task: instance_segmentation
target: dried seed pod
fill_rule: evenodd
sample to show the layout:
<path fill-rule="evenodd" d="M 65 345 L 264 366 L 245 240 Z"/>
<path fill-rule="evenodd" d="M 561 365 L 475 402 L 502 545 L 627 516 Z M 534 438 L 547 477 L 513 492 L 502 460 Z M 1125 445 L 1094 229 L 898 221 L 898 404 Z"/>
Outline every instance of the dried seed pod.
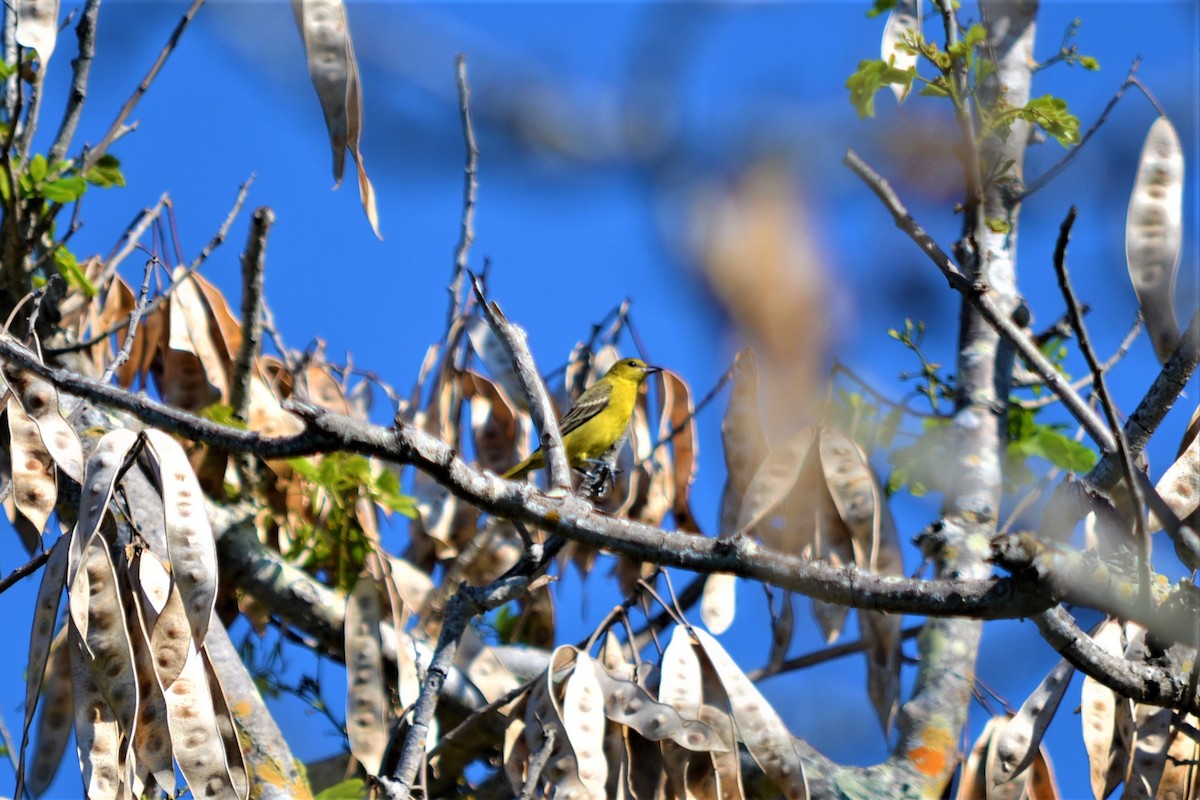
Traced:
<path fill-rule="evenodd" d="M 171 568 L 175 583 L 180 592 L 196 646 L 202 646 L 214 605 L 217 588 L 217 570 L 215 541 L 204 506 L 201 488 L 182 448 L 169 434 L 149 429 L 145 435 L 158 466 Z"/>
<path fill-rule="evenodd" d="M 574 669 L 567 681 L 563 702 L 563 726 L 576 758 L 578 777 L 590 797 L 600 798 L 605 797 L 608 769 L 603 743 L 605 729 L 604 696 L 597 675 L 598 670 L 593 660 L 583 651 L 576 654 Z"/>
<path fill-rule="evenodd" d="M 351 752 L 370 776 L 378 773 L 388 739 L 387 718 L 387 698 L 383 674 L 382 642 L 380 638 L 381 606 L 375 579 L 369 574 L 363 574 L 358 579 L 352 592 L 347 598 L 344 629 L 347 670 L 346 723 Z"/>
<path fill-rule="evenodd" d="M 21 797 L 24 780 L 25 753 L 30 728 L 41 691 L 52 646 L 55 641 L 55 628 L 66 574 L 69 539 L 63 535 L 55 544 L 45 565 L 36 601 L 33 623 L 31 628 L 24 719 L 17 780 L 18 787 L 13 796 Z"/>
<path fill-rule="evenodd" d="M 90 800 L 114 800 L 118 796 L 122 771 L 119 757 L 120 733 L 116 717 L 96 683 L 84 641 L 72 627 L 68 633 L 67 646 L 70 652 L 74 707 L 74 730 L 86 797 Z"/>
<path fill-rule="evenodd" d="M 12 496 L 16 508 L 28 521 L 40 536 L 44 530 L 50 515 L 53 511 L 57 500 L 57 488 L 53 460 L 44 445 L 35 423 L 24 411 L 16 399 L 10 394 L 7 401 L 7 416 L 10 435 L 9 446 L 11 459 Z"/>
<path fill-rule="evenodd" d="M 700 629 L 693 629 L 693 633 L 718 676 L 728 697 L 737 729 L 747 749 L 766 775 L 773 780 L 789 800 L 802 800 L 808 797 L 807 779 L 802 764 L 793 744 L 792 736 L 778 715 L 736 663 L 712 636 Z"/>
<path fill-rule="evenodd" d="M 1167 117 L 1160 117 L 1152 124 L 1144 143 L 1128 208 L 1126 230 L 1126 251 L 1129 274 L 1157 357 L 1164 364 L 1178 344 L 1179 329 L 1174 306 L 1176 276 L 1182 248 L 1182 228 L 1184 160 L 1179 137 Z"/>
<path fill-rule="evenodd" d="M 29 772 L 29 790 L 36 796 L 43 794 L 53 780 L 60 764 L 73 728 L 74 703 L 70 653 L 67 644 L 68 625 L 59 631 L 52 645 L 42 693 L 42 710 L 38 720 L 36 741 Z"/>
<path fill-rule="evenodd" d="M 57 389 L 48 381 L 30 372 L 13 367 L 9 362 L 2 362 L 0 370 L 25 412 L 36 425 L 45 448 L 59 468 L 77 483 L 81 483 L 83 472 L 82 445 L 75 431 L 61 414 Z"/>
<path fill-rule="evenodd" d="M 201 656 L 190 642 L 183 670 L 164 692 L 168 713 L 168 722 L 176 760 L 193 796 L 197 798 L 226 798 L 237 795 L 226 764 L 225 748 L 216 721 L 211 689 L 207 681 Z"/>

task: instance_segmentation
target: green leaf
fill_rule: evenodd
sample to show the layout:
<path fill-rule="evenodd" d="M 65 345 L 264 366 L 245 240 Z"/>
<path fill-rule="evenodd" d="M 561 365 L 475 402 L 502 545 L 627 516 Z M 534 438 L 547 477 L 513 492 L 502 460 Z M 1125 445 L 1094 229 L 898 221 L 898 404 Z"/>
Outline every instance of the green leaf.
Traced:
<path fill-rule="evenodd" d="M 868 18 L 873 18 L 885 13 L 889 12 L 895 7 L 897 0 L 874 0 L 873 8 L 865 13 Z"/>
<path fill-rule="evenodd" d="M 916 69 L 911 67 L 904 70 L 896 68 L 892 63 L 879 60 L 864 60 L 859 63 L 858 70 L 847 79 L 845 85 L 850 91 L 852 105 L 856 108 L 859 118 L 874 117 L 874 103 L 875 94 L 884 87 L 893 84 L 909 89 L 916 76 Z"/>
<path fill-rule="evenodd" d="M 1047 426 L 1043 426 L 1038 429 L 1037 442 L 1042 456 L 1058 467 L 1080 473 L 1087 473 L 1097 462 L 1097 454 L 1085 445 Z"/>
<path fill-rule="evenodd" d="M 358 778 L 352 778 L 343 782 L 327 788 L 316 795 L 314 800 L 360 800 L 364 795 L 364 782 Z"/>
<path fill-rule="evenodd" d="M 1009 222 L 1003 219 L 995 218 L 987 218 L 986 223 L 987 227 L 995 233 L 1004 234 L 1011 232 L 1011 226 Z"/>
<path fill-rule="evenodd" d="M 68 286 L 82 291 L 90 298 L 96 296 L 97 292 L 96 288 L 88 279 L 73 253 L 64 246 L 60 245 L 54 252 L 54 262 L 59 272 L 65 280 Z"/>
<path fill-rule="evenodd" d="M 246 422 L 237 418 L 231 405 L 220 403 L 214 403 L 201 410 L 200 416 L 221 425 L 234 428 L 241 430 L 249 430 Z"/>
<path fill-rule="evenodd" d="M 37 194 L 45 199 L 62 204 L 75 201 L 86 191 L 87 185 L 84 179 L 79 176 L 70 176 L 43 183 L 37 187 Z"/>
<path fill-rule="evenodd" d="M 1032 99 L 1016 112 L 1017 116 L 1039 126 L 1064 147 L 1068 147 L 1080 141 L 1080 126 L 1079 119 L 1068 111 L 1066 100 L 1050 95 L 1045 95 L 1039 98 Z"/>
<path fill-rule="evenodd" d="M 1100 64 L 1096 58 L 1089 56 L 1078 56 L 1076 60 L 1085 70 L 1092 71 L 1098 71 L 1100 68 Z"/>
<path fill-rule="evenodd" d="M 29 164 L 28 173 L 34 184 L 38 183 L 45 179 L 48 172 L 48 164 L 44 155 L 36 154 Z"/>
<path fill-rule="evenodd" d="M 965 31 L 961 39 L 948 47 L 946 52 L 955 60 L 969 59 L 973 54 L 975 47 L 986 40 L 986 31 L 981 24 L 975 24 Z"/>
<path fill-rule="evenodd" d="M 945 76 L 941 76 L 929 82 L 918 92 L 918 96 L 945 97 L 949 97 L 950 94 Z"/>
<path fill-rule="evenodd" d="M 293 470 L 307 480 L 316 481 L 318 474 L 317 468 L 310 459 L 297 457 L 289 459 L 286 461 Z"/>
<path fill-rule="evenodd" d="M 120 161 L 114 156 L 105 154 L 85 173 L 85 178 L 89 183 L 103 188 L 122 187 L 126 185 L 123 174 L 120 169 Z"/>

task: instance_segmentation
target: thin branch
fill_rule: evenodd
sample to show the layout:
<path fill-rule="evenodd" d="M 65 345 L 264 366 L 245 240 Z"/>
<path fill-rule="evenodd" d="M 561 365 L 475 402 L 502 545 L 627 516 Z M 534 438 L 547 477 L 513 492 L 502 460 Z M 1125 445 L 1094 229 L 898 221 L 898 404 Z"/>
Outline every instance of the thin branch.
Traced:
<path fill-rule="evenodd" d="M 1113 368 L 1125 357 L 1142 330 L 1143 320 L 1139 310 L 1130 329 L 1109 359 L 1101 364 L 1101 372 L 1107 373 Z M 1055 395 L 1049 394 L 1042 397 L 1019 401 L 1022 408 L 1033 409 L 1041 408 L 1059 401 Z M 1091 385 L 1095 376 L 1090 372 L 1070 384 L 1072 389 L 1077 392 Z M 1030 382 L 1014 381 L 1014 386 L 1026 386 L 1041 385 L 1041 380 L 1035 378 Z"/>
<path fill-rule="evenodd" d="M 78 54 L 72 61 L 72 81 L 68 96 L 67 103 L 56 137 L 49 150 L 49 159 L 51 163 L 62 160 L 70 146 L 71 141 L 76 131 L 86 98 L 90 71 L 95 52 L 96 26 L 101 0 L 88 0 L 76 27 L 76 33 L 78 44 Z"/>
<path fill-rule="evenodd" d="M 1158 114 L 1162 117 L 1168 117 L 1166 111 L 1148 87 L 1137 78 L 1132 78 L 1130 82 L 1138 88 L 1153 106 Z"/>
<path fill-rule="evenodd" d="M 1110 431 L 1078 393 L 1070 389 L 1062 375 L 1040 351 L 1027 334 L 998 309 L 987 293 L 981 291 L 961 272 L 950 258 L 914 219 L 887 181 L 862 160 L 853 150 L 848 150 L 844 162 L 879 198 L 892 215 L 897 227 L 909 235 L 943 273 L 952 288 L 956 289 L 976 307 L 987 322 L 1016 349 L 1051 392 L 1060 398 L 1068 410 L 1084 428 L 1092 439 L 1106 451 L 1115 452 L 1115 442 Z"/>
<path fill-rule="evenodd" d="M 105 370 L 100 379 L 100 383 L 107 383 L 112 377 L 129 358 L 135 341 L 139 323 L 145 312 L 148 299 L 149 287 L 157 260 L 151 257 L 146 263 L 143 279 L 135 306 L 128 319 L 128 329 L 122 346 L 114 359 Z"/>
<path fill-rule="evenodd" d="M 218 230 L 206 245 L 174 282 L 169 285 L 149 303 L 144 313 L 148 315 L 165 303 L 176 286 L 191 276 L 224 241 L 235 219 L 240 212 L 255 176 L 251 175 L 240 187 L 234 203 Z M 128 319 L 116 323 L 107 330 L 79 342 L 59 348 L 47 350 L 47 356 L 55 356 L 87 349 L 104 340 L 128 326 Z M 145 222 L 147 227 L 151 220 Z M 143 221 L 139 219 L 138 225 Z"/>
<path fill-rule="evenodd" d="M 242 339 L 235 361 L 235 368 L 231 385 L 230 402 L 235 418 L 247 420 L 249 401 L 249 384 L 254 358 L 259 349 L 262 336 L 262 312 L 266 241 L 275 218 L 270 208 L 264 206 L 256 210 L 252 215 L 247 247 L 241 258 L 242 274 Z"/>
<path fill-rule="evenodd" d="M 540 444 L 546 465 L 549 487 L 569 490 L 571 486 L 569 466 L 557 419 L 545 385 L 538 372 L 528 348 L 526 334 L 520 327 L 508 322 L 497 303 L 487 301 L 478 280 L 472 275 L 474 290 L 488 322 L 494 332 L 510 353 L 518 380 L 528 400 L 532 420 L 541 433 Z"/>
<path fill-rule="evenodd" d="M 19 581 L 35 572 L 43 566 L 49 558 L 53 549 L 48 549 L 40 552 L 36 555 L 27 563 L 15 569 L 0 581 L 0 594 L 5 592 Z"/>
<path fill-rule="evenodd" d="M 984 319 L 1021 355 L 1050 391 L 1060 398 L 1066 408 L 1104 452 L 1101 461 L 1093 471 L 1105 465 L 1108 489 L 1116 483 L 1117 445 L 1111 431 L 1079 394 L 1071 389 L 1062 375 L 1040 351 L 1026 333 L 998 309 L 984 287 L 973 284 L 911 216 L 890 185 L 850 149 L 843 160 L 877 195 L 892 214 L 897 226 L 908 234 L 939 268 L 950 284 L 978 309 Z M 1188 329 L 1159 377 L 1168 383 L 1179 381 L 1178 385 L 1159 386 L 1158 379 L 1139 407 L 1139 411 L 1146 407 L 1146 417 L 1162 419 L 1200 359 L 1200 311 L 1196 311 Z M 1186 528 L 1157 492 L 1147 476 L 1139 471 L 1134 478 L 1141 482 L 1149 506 L 1163 524 L 1185 564 L 1192 568 L 1200 565 L 1200 537 Z M 1138 417 L 1136 412 L 1125 428 L 1132 457 L 1140 454 L 1149 436 L 1130 432 L 1129 427 Z M 1137 420 L 1141 424 L 1150 420 Z"/>
<path fill-rule="evenodd" d="M 169 193 L 164 192 L 158 199 L 154 206 L 148 209 L 143 208 L 122 234 L 121 242 L 106 259 L 103 269 L 97 279 L 97 285 L 106 285 L 116 273 L 119 266 L 132 252 L 140 246 L 140 240 L 145 231 L 158 220 L 165 206 L 170 202 Z"/>
<path fill-rule="evenodd" d="M 647 456 L 640 461 L 638 465 L 650 463 L 656 453 L 692 424 L 699 413 L 713 401 L 733 376 L 734 366 L 731 365 L 718 379 L 714 386 L 696 403 L 694 409 L 655 444 Z"/>
<path fill-rule="evenodd" d="M 479 153 L 474 130 L 470 105 L 470 90 L 467 78 L 466 56 L 460 53 L 456 59 L 456 82 L 465 152 L 463 199 L 459 240 L 456 248 L 453 275 L 447 290 L 450 296 L 450 303 L 447 318 L 447 332 L 451 329 L 455 318 L 459 312 L 460 297 L 467 266 L 469 251 L 474 239 L 473 225 L 478 184 L 476 178 Z"/>
<path fill-rule="evenodd" d="M 519 796 L 520 800 L 530 800 L 536 795 L 536 788 L 542 773 L 549 761 L 554 748 L 556 737 L 556 729 L 552 726 L 543 728 L 543 742 L 537 751 L 533 754 L 529 760 L 526 772 L 525 783 Z"/>
<path fill-rule="evenodd" d="M 139 101 L 149 88 L 174 50 L 183 34 L 202 5 L 205 0 L 194 0 L 178 23 L 151 67 L 141 82 L 124 104 L 103 138 L 95 147 L 89 150 L 82 160 L 80 171 L 86 173 L 107 150 L 110 145 L 131 129 L 124 124 Z"/>
<path fill-rule="evenodd" d="M 30 83 L 29 98 L 24 118 L 24 123 L 20 132 L 20 142 L 18 146 L 21 153 L 22 165 L 29 160 L 40 112 L 45 64 L 39 64 L 39 72 L 36 78 Z"/>
<path fill-rule="evenodd" d="M 784 673 L 808 668 L 819 664 L 864 651 L 874 646 L 874 642 L 863 639 L 832 646 L 794 658 L 785 660 L 774 666 L 760 668 L 749 673 L 750 680 L 755 682 Z M 911 626 L 900 631 L 899 637 L 901 641 L 917 637 L 924 628 L 923 624 Z"/>
<path fill-rule="evenodd" d="M 419 697 L 414 705 L 411 722 L 396 766 L 391 775 L 400 785 L 389 789 L 389 795 L 403 799 L 409 797 L 419 768 L 425 759 L 426 745 L 431 723 L 444 682 L 452 669 L 459 641 L 471 619 L 477 615 L 496 608 L 522 595 L 530 586 L 531 578 L 543 572 L 552 561 L 552 557 L 539 562 L 529 564 L 527 574 L 499 579 L 488 586 L 477 588 L 462 584 L 448 605 L 437 644 L 429 664 Z"/>
<path fill-rule="evenodd" d="M 1093 135 L 1105 122 L 1108 116 L 1128 88 L 1138 82 L 1135 77 L 1142 57 L 1138 56 L 1133 61 L 1128 71 L 1125 79 L 1106 105 L 1097 119 L 1081 138 L 1079 142 L 1067 152 L 1065 156 L 1045 173 L 1027 185 L 1020 195 L 1022 201 L 1041 189 L 1054 179 L 1070 165 Z"/>
<path fill-rule="evenodd" d="M 1135 468 L 1117 412 L 1108 390 L 1102 368 L 1098 360 L 1083 322 L 1083 316 L 1071 285 L 1066 260 L 1066 251 L 1072 227 L 1077 214 L 1077 208 L 1072 206 L 1062 224 L 1054 253 L 1053 261 L 1058 281 L 1067 309 L 1071 326 L 1075 333 L 1081 351 L 1094 377 L 1095 388 L 1117 446 L 1117 451 L 1126 484 L 1134 499 L 1134 524 L 1138 546 L 1137 550 L 1141 603 L 1149 604 L 1150 580 L 1150 567 L 1148 562 L 1149 540 L 1144 513 L 1145 503 L 1140 484 L 1135 478 Z"/>

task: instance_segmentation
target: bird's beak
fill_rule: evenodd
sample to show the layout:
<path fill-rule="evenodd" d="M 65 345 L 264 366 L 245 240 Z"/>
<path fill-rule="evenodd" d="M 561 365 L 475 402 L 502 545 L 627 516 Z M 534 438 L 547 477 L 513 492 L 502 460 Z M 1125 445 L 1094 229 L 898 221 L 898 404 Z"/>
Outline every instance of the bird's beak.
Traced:
<path fill-rule="evenodd" d="M 648 365 L 642 368 L 646 375 L 662 372 L 662 368 L 655 366 L 650 366 Z"/>

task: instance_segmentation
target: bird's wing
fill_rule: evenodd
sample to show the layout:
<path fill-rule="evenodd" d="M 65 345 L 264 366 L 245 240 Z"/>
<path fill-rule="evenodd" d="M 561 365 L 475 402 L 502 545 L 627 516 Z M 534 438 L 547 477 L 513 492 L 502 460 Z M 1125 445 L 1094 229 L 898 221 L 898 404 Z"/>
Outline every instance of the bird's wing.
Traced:
<path fill-rule="evenodd" d="M 605 409 L 609 404 L 612 392 L 611 383 L 601 382 L 592 386 L 582 394 L 560 422 L 560 432 L 564 436 L 577 429 Z"/>

